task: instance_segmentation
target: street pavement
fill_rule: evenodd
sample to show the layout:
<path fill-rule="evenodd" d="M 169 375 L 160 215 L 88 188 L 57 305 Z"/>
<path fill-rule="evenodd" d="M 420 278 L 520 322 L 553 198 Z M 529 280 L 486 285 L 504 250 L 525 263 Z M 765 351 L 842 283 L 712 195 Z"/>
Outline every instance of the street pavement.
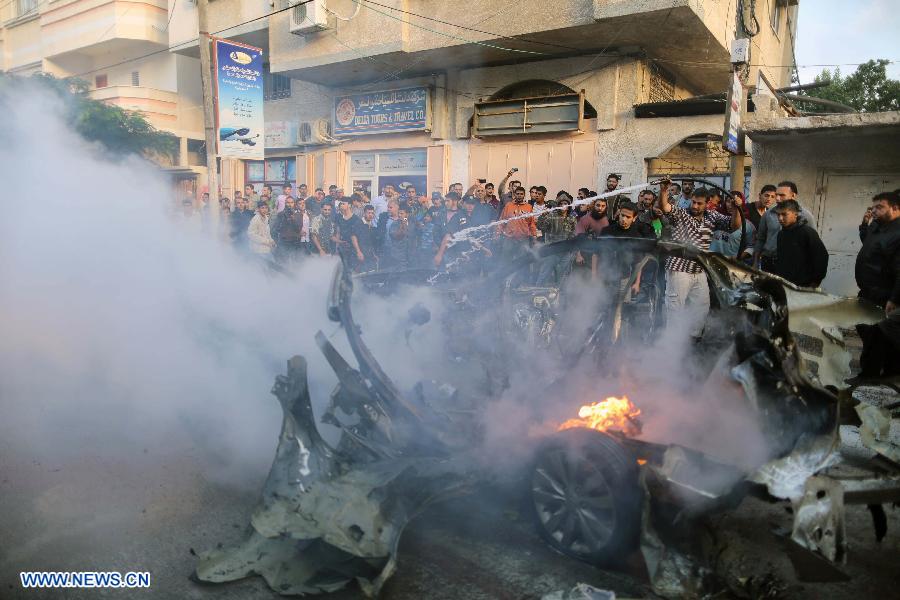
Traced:
<path fill-rule="evenodd" d="M 239 470 L 179 429 L 169 432 L 155 447 L 129 447 L 120 440 L 114 450 L 104 448 L 102 442 L 61 452 L 41 451 L 40 439 L 31 450 L 10 443 L 8 435 L 0 435 L 0 599 L 174 598 L 192 600 L 251 600 L 280 598 L 258 577 L 223 585 L 198 584 L 188 579 L 197 561 L 194 553 L 241 540 L 271 463 L 263 462 Z M 615 591 L 618 598 L 651 598 L 637 557 L 630 557 L 624 572 L 605 571 L 553 552 L 538 536 L 521 486 L 490 487 L 431 506 L 411 523 L 401 539 L 397 572 L 386 584 L 381 597 L 388 600 L 489 600 L 536 600 L 548 592 L 570 589 L 579 582 Z M 888 535 L 882 542 L 876 542 L 868 512 L 864 506 L 847 507 L 848 561 L 842 568 L 853 578 L 848 582 L 812 584 L 797 582 L 777 531 L 790 531 L 792 518 L 784 504 L 748 499 L 737 509 L 714 519 L 727 546 L 727 572 L 738 579 L 777 577 L 787 597 L 797 600 L 887 598 L 900 587 L 900 576 L 895 567 L 900 550 L 900 509 L 887 505 Z M 137 590 L 22 590 L 18 572 L 37 570 L 68 571 L 150 571 L 152 588 Z M 363 595 L 353 586 L 328 597 L 332 600 L 360 599 Z M 274 438 L 266 441 L 274 452 Z"/>
<path fill-rule="evenodd" d="M 259 472 L 230 473 L 187 440 L 169 439 L 155 448 L 143 448 L 114 457 L 101 454 L 50 458 L 29 456 L 0 443 L 0 585 L 0 598 L 156 598 L 253 600 L 278 598 L 259 576 L 225 585 L 199 585 L 189 579 L 197 558 L 191 554 L 241 539 L 269 466 L 260 464 Z M 645 586 L 628 574 L 604 571 L 555 553 L 539 538 L 518 490 L 489 489 L 434 505 L 410 523 L 401 542 L 397 574 L 386 584 L 382 597 L 391 600 L 434 599 L 530 599 L 583 582 L 618 592 L 620 597 L 645 597 Z M 52 570 L 151 571 L 152 587 L 144 590 L 22 590 L 17 574 L 24 570 Z M 335 600 L 362 598 L 362 594 L 354 586 L 329 597 Z"/>

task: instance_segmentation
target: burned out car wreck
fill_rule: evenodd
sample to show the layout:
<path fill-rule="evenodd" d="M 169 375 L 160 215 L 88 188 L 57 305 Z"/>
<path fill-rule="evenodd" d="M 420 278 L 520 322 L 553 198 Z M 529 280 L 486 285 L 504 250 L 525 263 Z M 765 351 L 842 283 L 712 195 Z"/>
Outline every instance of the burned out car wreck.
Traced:
<path fill-rule="evenodd" d="M 736 509 L 749 494 L 792 507 L 794 528 L 784 534 L 784 545 L 801 579 L 838 579 L 847 552 L 843 506 L 854 503 L 870 506 L 877 536 L 885 535 L 882 505 L 900 500 L 900 453 L 896 395 L 881 402 L 861 402 L 853 391 L 869 385 L 896 391 L 898 382 L 853 380 L 859 352 L 854 325 L 879 321 L 880 311 L 864 302 L 800 288 L 727 258 L 674 243 L 638 240 L 576 238 L 527 252 L 487 276 L 467 279 L 417 270 L 352 275 L 338 265 L 327 306 L 329 319 L 341 325 L 342 348 L 319 331 L 315 340 L 338 380 L 317 425 L 305 358 L 294 356 L 272 390 L 283 408 L 283 423 L 272 467 L 243 543 L 202 554 L 193 577 L 203 582 L 223 582 L 260 574 L 274 591 L 287 595 L 331 592 L 355 582 L 367 596 L 376 596 L 396 569 L 399 540 L 406 525 L 430 503 L 467 492 L 498 476 L 484 456 L 492 454 L 485 418 L 498 399 L 527 406 L 531 427 L 512 433 L 529 450 L 519 466 L 504 476 L 518 480 L 539 534 L 557 551 L 587 562 L 614 567 L 639 551 L 653 592 L 664 597 L 694 597 L 730 585 L 712 571 L 691 531 L 695 523 L 719 511 Z M 762 451 L 738 461 L 692 442 L 691 437 L 656 439 L 652 409 L 628 383 L 629 348 L 649 346 L 661 334 L 661 292 L 650 280 L 635 294 L 631 285 L 642 268 L 656 270 L 666 255 L 695 259 L 709 277 L 712 305 L 702 343 L 689 347 L 700 376 L 679 394 L 700 407 L 709 390 L 730 389 L 760 434 Z M 380 357 L 355 311 L 366 298 L 392 303 L 399 312 L 396 348 L 409 344 L 425 326 L 439 333 L 442 368 L 398 383 L 389 371 L 391 344 L 383 345 Z M 576 251 L 604 254 L 625 249 L 641 260 L 634 274 L 614 280 L 589 308 L 572 306 L 574 291 L 563 276 L 554 286 L 535 286 L 531 276 L 542 262 Z M 570 375 L 599 364 L 635 401 L 614 397 L 596 403 L 585 382 Z M 548 359 L 559 365 L 540 378 L 542 392 L 523 393 L 510 366 Z M 553 409 L 537 400 L 550 390 L 555 400 Z M 575 309 L 580 316 L 578 328 L 566 328 Z M 324 428 L 336 434 L 332 444 L 323 437 Z"/>

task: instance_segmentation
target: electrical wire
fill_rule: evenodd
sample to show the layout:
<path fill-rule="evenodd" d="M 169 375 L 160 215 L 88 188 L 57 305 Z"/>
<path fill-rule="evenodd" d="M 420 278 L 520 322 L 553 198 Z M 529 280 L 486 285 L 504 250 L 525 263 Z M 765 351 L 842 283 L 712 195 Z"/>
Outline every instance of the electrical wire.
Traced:
<path fill-rule="evenodd" d="M 496 12 L 480 20 L 473 24 L 473 26 L 478 25 L 493 19 L 507 12 L 514 6 L 519 4 L 520 0 L 511 0 L 505 7 Z"/>
<path fill-rule="evenodd" d="M 539 55 L 546 55 L 543 53 L 521 49 L 507 48 L 497 45 L 467 39 L 427 28 L 368 6 L 365 7 L 369 10 L 421 29 L 468 43 L 490 47 L 511 52 Z M 190 40 L 136 57 L 87 71 L 71 76 L 77 78 L 97 72 L 119 66 L 193 44 L 199 41 L 199 37 Z M 211 34 L 214 35 L 284 12 L 313 1 L 314 0 L 305 0 L 271 12 L 222 29 Z M 352 0 L 359 5 L 361 0 Z"/>
<path fill-rule="evenodd" d="M 786 26 L 789 38 L 792 60 L 794 64 L 792 71 L 792 79 L 794 83 L 800 84 L 799 70 L 796 64 L 797 63 L 795 49 L 795 39 L 793 33 L 793 28 L 790 16 L 790 11 L 786 15 Z"/>
<path fill-rule="evenodd" d="M 170 46 L 112 64 L 97 68 L 74 75 L 68 77 L 72 78 L 78 78 L 100 71 L 112 68 L 173 50 L 188 46 L 200 40 L 200 35 L 198 37 Z M 208 35 L 213 36 L 269 17 L 287 11 L 314 1 L 315 0 L 303 0 L 301 1 L 273 11 L 257 17 L 252 18 L 237 24 L 232 25 L 211 33 Z"/>
<path fill-rule="evenodd" d="M 727 61 L 720 61 L 716 62 L 710 61 L 692 61 L 678 60 L 658 58 L 654 58 L 653 61 L 690 66 L 715 68 L 732 65 Z M 852 63 L 830 64 L 815 64 L 795 65 L 791 64 L 783 65 L 770 65 L 763 63 L 751 63 L 750 66 L 776 68 L 791 68 L 795 66 L 798 68 L 821 67 L 858 66 L 867 63 Z M 888 60 L 886 64 L 893 64 L 899 62 L 896 60 Z"/>
<path fill-rule="evenodd" d="M 353 20 L 360 12 L 361 6 L 359 3 L 356 3 L 356 7 L 353 13 L 350 17 L 344 17 L 340 15 L 326 6 L 323 6 L 324 10 L 328 13 L 332 15 L 337 19 L 344 22 L 348 22 Z"/>
<path fill-rule="evenodd" d="M 118 23 L 119 25 L 119 18 L 123 19 L 134 5 L 135 4 L 130 4 L 123 12 L 121 16 L 115 15 L 112 23 L 97 39 L 94 44 L 100 43 L 107 34 L 115 28 Z M 173 9 L 173 15 L 174 13 L 174 7 Z"/>
<path fill-rule="evenodd" d="M 584 49 L 566 45 L 529 39 L 522 39 L 479 29 L 469 26 L 460 25 L 432 17 L 383 4 L 373 0 L 351 0 L 355 3 L 365 5 L 370 4 L 427 20 L 437 23 L 457 28 L 512 41 L 540 45 L 550 47 L 554 47 L 579 52 Z M 499 14 L 508 10 L 509 6 L 496 13 Z M 491 18 L 495 15 L 481 21 L 482 22 Z M 409 24 L 416 26 L 414 23 Z"/>
<path fill-rule="evenodd" d="M 459 28 L 515 41 L 558 47 L 573 50 L 581 50 L 573 47 L 534 40 L 524 40 L 451 23 L 434 18 L 390 7 L 393 10 Z M 69 77 L 79 77 L 139 60 L 184 47 L 199 41 L 199 36 L 174 45 L 115 63 L 80 73 Z M 412 26 L 469 43 L 488 46 L 512 52 L 546 55 L 531 51 L 492 45 L 435 31 L 412 22 L 384 13 L 368 6 L 371 10 Z M 224 28 L 209 35 L 216 35 L 292 9 L 309 3 L 314 0 L 303 0 L 296 3 Z M 654 58 L 657 62 L 699 67 L 730 67 L 730 62 L 689 61 Z M 753 64 L 749 66 L 776 68 L 797 68 L 824 67 L 858 66 L 864 63 L 812 64 L 798 65 L 796 63 L 791 65 L 779 65 Z M 356 4 L 364 3 L 387 6 L 371 0 L 352 0 Z M 751 0 L 751 9 L 755 20 L 755 0 Z M 49 0 L 41 0 L 29 14 Z M 11 4 L 17 0 L 8 0 L 0 9 Z M 895 64 L 898 60 L 889 60 L 887 64 Z M 169 19 L 170 24 L 174 13 L 174 7 Z M 672 13 L 671 8 L 667 14 L 667 18 Z M 597 57 L 605 55 L 603 50 Z M 745 0 L 741 0 L 743 9 Z M 605 56 L 619 56 L 610 54 Z"/>
<path fill-rule="evenodd" d="M 50 0 L 40 0 L 34 7 L 25 13 L 20 15 L 16 15 L 12 20 L 23 18 L 30 15 L 38 10 L 40 6 L 45 4 Z M 0 7 L 0 11 L 1 11 L 12 4 L 18 0 L 9 0 Z"/>
<path fill-rule="evenodd" d="M 401 68 L 376 81 L 358 86 L 353 86 L 351 88 L 359 91 L 372 88 L 392 79 L 399 79 L 400 75 L 413 69 L 424 62 L 429 58 L 426 54 L 416 60 Z M 516 4 L 517 0 L 514 0 L 505 7 L 481 20 L 476 24 L 490 20 L 509 10 L 512 6 Z M 449 24 L 455 27 L 466 29 L 481 33 L 488 33 L 473 28 L 461 25 Z M 488 34 L 513 40 L 520 41 L 510 37 L 497 34 L 490 33 Z M 567 49 L 574 49 L 567 46 L 561 46 L 554 44 L 551 45 Z M 419 16 L 414 13 L 410 13 L 406 11 L 400 11 L 411 15 Z M 359 7 L 363 4 L 355 0 L 353 0 Z M 461 94 L 468 97 L 475 98 L 467 94 Z M 417 25 L 410 22 L 411 25 L 416 26 Z M 537 43 L 544 43 L 542 42 L 534 42 Z M 461 93 L 455 92 L 459 95 Z M 438 22 L 445 23 L 443 21 Z M 372 2 L 374 4 L 378 3 Z"/>
<path fill-rule="evenodd" d="M 752 38 L 760 33 L 761 28 L 755 14 L 755 0 L 749 0 L 749 6 L 750 18 L 754 24 L 755 29 L 751 30 L 747 25 L 746 13 L 747 11 L 746 4 L 746 0 L 740 0 L 740 6 L 739 15 L 741 27 L 748 37 Z"/>
<path fill-rule="evenodd" d="M 168 31 L 170 25 L 174 16 L 178 4 L 178 0 L 174 0 L 172 9 L 172 13 L 170 14 L 166 25 L 161 31 L 165 32 Z"/>
<path fill-rule="evenodd" d="M 135 57 L 86 71 L 70 76 L 76 78 L 119 66 L 173 50 L 188 46 L 199 41 L 198 37 L 189 40 Z M 312 2 L 314 0 L 304 0 L 224 28 L 210 34 L 215 35 L 249 24 Z M 730 62 L 710 62 L 675 60 L 655 58 L 654 61 L 685 66 L 716 68 L 730 66 Z M 792 68 L 858 66 L 866 63 L 841 63 L 835 64 L 780 65 L 753 64 L 749 66 L 763 66 L 771 68 Z M 440 32 L 435 33 L 470 43 L 487 46 L 512 52 L 546 55 L 527 50 L 507 48 L 490 44 L 468 40 Z M 451 23 L 413 13 L 407 13 L 412 15 L 461 28 L 518 41 L 526 41 Z M 429 31 L 435 31 L 412 22 L 402 19 L 367 6 L 371 10 L 412 26 Z M 568 49 L 572 47 L 533 40 L 527 40 L 530 42 L 556 46 Z M 358 4 L 363 2 L 385 6 L 371 0 L 351 0 Z M 605 50 L 595 56 L 595 59 L 604 56 Z M 8 0 L 5 7 L 16 0 Z M 48 0 L 41 0 L 38 5 L 44 4 Z M 898 61 L 892 60 L 887 63 L 892 65 Z M 671 8 L 667 16 L 671 15 Z"/>
<path fill-rule="evenodd" d="M 600 57 L 605 56 L 610 56 L 605 54 L 607 50 L 611 47 L 617 37 L 623 30 L 621 27 L 612 37 L 605 47 L 596 55 L 582 72 L 571 75 L 568 77 L 576 76 L 591 71 L 593 66 Z M 659 26 L 660 30 L 667 23 L 675 7 L 671 7 Z M 570 87 L 576 88 L 593 75 L 588 75 L 588 76 L 574 83 Z M 616 64 L 621 58 L 620 54 L 618 59 L 610 64 Z"/>
<path fill-rule="evenodd" d="M 506 51 L 533 55 L 546 56 L 546 53 L 522 49 L 510 48 L 505 47 L 494 44 L 472 40 L 419 25 L 395 16 L 389 13 L 373 8 L 369 5 L 368 0 L 352 0 L 356 3 L 368 2 L 362 5 L 369 10 L 395 20 L 441 36 L 463 42 Z"/>
<path fill-rule="evenodd" d="M 546 56 L 545 53 L 506 47 L 467 39 L 431 29 L 365 5 L 364 3 L 387 6 L 371 0 L 351 0 L 359 6 L 363 6 L 372 11 L 417 28 L 464 42 L 516 53 Z M 574 50 L 579 50 L 573 47 L 534 40 L 524 40 L 453 23 L 407 11 L 387 7 L 402 13 L 454 27 L 519 42 L 523 42 Z M 199 41 L 198 37 L 139 56 L 70 76 L 76 78 L 144 59 L 159 54 L 184 47 Z M 223 28 L 209 35 L 216 35 L 292 9 L 315 0 L 304 0 L 254 18 Z M 655 58 L 654 61 L 698 68 L 718 68 L 730 66 L 730 62 L 712 62 L 671 60 Z M 754 64 L 750 66 L 764 66 L 770 68 L 789 68 L 857 66 L 863 63 L 823 64 L 796 65 L 796 60 L 794 65 L 776 65 Z M 391 79 L 399 79 L 399 75 L 408 70 L 424 59 L 388 74 L 386 78 L 364 85 L 368 87 L 379 84 Z M 623 56 L 605 53 L 614 42 L 614 36 L 602 51 L 595 55 L 590 65 L 603 56 Z M 435 86 L 451 93 L 469 98 L 476 99 L 471 94 L 442 86 Z M 338 40 L 336 41 L 374 62 L 379 62 L 374 57 L 362 55 L 359 51 Z M 751 16 L 758 27 L 755 17 L 755 2 L 751 0 Z M 175 10 L 171 11 L 166 28 L 171 23 Z M 335 97 L 319 92 L 318 94 L 331 100 Z M 28 14 L 47 2 L 42 0 Z M 586 72 L 584 70 L 566 77 L 571 77 Z M 14 0 L 9 0 L 3 7 L 10 5 Z M 666 21 L 671 14 L 672 9 L 667 12 Z M 492 14 L 484 20 L 496 17 Z M 507 5 L 501 12 L 509 9 Z M 898 62 L 891 60 L 888 64 Z M 742 0 L 742 12 L 744 7 Z"/>
<path fill-rule="evenodd" d="M 336 31 L 332 34 L 331 38 L 340 45 L 354 53 L 363 59 L 374 63 L 383 65 L 393 70 L 394 65 L 387 62 L 372 55 L 364 53 L 357 48 L 355 48 L 344 42 L 339 38 Z"/>

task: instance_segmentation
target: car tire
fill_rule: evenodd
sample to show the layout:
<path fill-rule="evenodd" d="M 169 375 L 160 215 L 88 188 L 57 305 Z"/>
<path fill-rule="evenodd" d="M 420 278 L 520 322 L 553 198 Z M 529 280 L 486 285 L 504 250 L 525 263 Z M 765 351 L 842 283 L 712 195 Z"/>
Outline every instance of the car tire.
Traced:
<path fill-rule="evenodd" d="M 608 565 L 620 563 L 636 548 L 639 538 L 643 495 L 639 486 L 637 458 L 613 437 L 591 429 L 573 428 L 556 433 L 540 447 L 528 475 L 532 511 L 539 533 L 548 544 L 559 552 L 593 564 Z"/>

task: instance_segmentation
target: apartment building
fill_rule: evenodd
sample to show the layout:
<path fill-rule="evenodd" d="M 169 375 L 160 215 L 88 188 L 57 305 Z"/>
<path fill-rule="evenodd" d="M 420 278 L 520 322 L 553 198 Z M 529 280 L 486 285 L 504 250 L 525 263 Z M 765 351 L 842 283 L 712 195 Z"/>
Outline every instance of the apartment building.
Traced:
<path fill-rule="evenodd" d="M 3 0 L 0 4 L 0 70 L 23 75 L 42 72 L 59 77 L 77 77 L 88 83 L 91 96 L 107 103 L 142 112 L 155 127 L 172 133 L 180 138 L 180 150 L 172 165 L 165 165 L 186 193 L 195 191 L 193 181 L 205 171 L 204 138 L 199 63 L 197 59 L 168 51 L 171 14 L 167 0 Z"/>
<path fill-rule="evenodd" d="M 732 40 L 750 35 L 749 85 L 756 85 L 760 70 L 777 86 L 790 85 L 798 0 L 519 0 L 515 2 L 472 0 L 318 0 L 295 6 L 283 0 L 213 0 L 210 4 L 210 30 L 224 37 L 262 47 L 267 57 L 265 118 L 266 126 L 266 161 L 223 161 L 223 187 L 233 189 L 249 182 L 255 185 L 304 182 L 314 186 L 335 183 L 376 192 L 386 183 L 412 184 L 429 192 L 480 177 L 497 182 L 510 167 L 516 167 L 524 184 L 544 184 L 551 190 L 599 187 L 609 171 L 622 174 L 622 185 L 638 183 L 657 173 L 727 175 L 727 162 L 719 149 L 724 123 L 725 101 L 694 98 L 724 92 L 730 83 Z M 188 2 L 178 2 L 169 37 L 176 53 L 195 56 L 196 8 Z"/>
<path fill-rule="evenodd" d="M 209 29 L 212 34 L 263 48 L 266 56 L 266 161 L 221 160 L 223 192 L 229 193 L 245 184 L 301 182 L 378 190 L 386 183 L 413 184 L 426 191 L 445 190 L 450 183 L 483 177 L 496 182 L 512 166 L 525 184 L 545 184 L 550 190 L 599 187 L 609 171 L 621 174 L 624 186 L 660 173 L 726 175 L 726 161 L 718 148 L 723 128 L 724 101 L 695 98 L 725 92 L 730 82 L 730 50 L 734 38 L 751 36 L 749 85 L 756 85 L 760 71 L 779 87 L 790 84 L 798 0 L 519 0 L 515 2 L 472 0 L 315 0 L 299 5 L 293 0 L 211 0 Z M 78 75 L 90 83 L 93 97 L 144 112 L 153 124 L 183 139 L 177 166 L 201 170 L 203 135 L 197 37 L 197 8 L 194 0 L 8 0 L 0 6 L 0 57 L 3 70 L 19 73 L 42 71 L 61 76 Z"/>

